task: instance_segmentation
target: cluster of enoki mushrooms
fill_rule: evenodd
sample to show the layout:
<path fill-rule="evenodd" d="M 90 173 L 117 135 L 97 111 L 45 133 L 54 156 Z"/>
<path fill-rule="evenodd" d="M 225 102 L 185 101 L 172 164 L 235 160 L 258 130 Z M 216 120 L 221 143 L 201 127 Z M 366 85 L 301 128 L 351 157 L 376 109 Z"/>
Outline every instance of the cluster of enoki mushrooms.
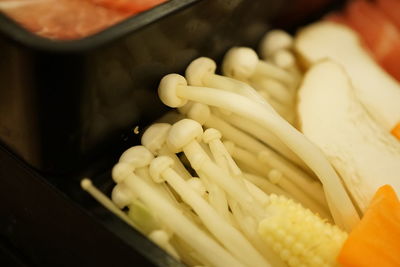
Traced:
<path fill-rule="evenodd" d="M 234 47 L 227 52 L 221 66 L 222 76 L 215 73 L 217 66 L 213 59 L 202 57 L 195 60 L 186 68 L 185 77 L 177 74 L 166 75 L 161 81 L 158 90 L 161 101 L 166 105 L 175 109 L 146 129 L 142 135 L 141 144 L 125 150 L 111 173 L 116 184 L 109 199 L 93 186 L 89 179 L 82 180 L 82 187 L 121 218 L 150 239 L 179 261 L 192 266 L 336 266 L 338 255 L 351 230 L 356 226 L 379 185 L 363 179 L 355 151 L 346 150 L 339 137 L 341 132 L 347 132 L 349 141 L 361 131 L 365 141 L 370 133 L 377 133 L 379 140 L 363 152 L 367 153 L 383 143 L 390 144 L 393 162 L 400 159 L 400 143 L 389 132 L 400 120 L 397 104 L 397 117 L 391 120 L 373 103 L 364 104 L 367 93 L 357 94 L 364 87 L 358 79 L 354 61 L 359 60 L 369 68 L 370 76 L 365 83 L 371 83 L 375 72 L 382 76 L 381 71 L 362 49 L 350 31 L 339 25 L 325 22 L 312 25 L 300 32 L 296 39 L 279 29 L 268 32 L 260 44 L 260 59 L 255 51 L 246 47 Z M 374 113 L 378 120 L 368 115 L 368 107 L 375 108 Z M 320 37 L 322 31 L 333 40 L 342 42 L 332 42 Z M 358 125 L 354 126 L 345 116 L 357 118 Z M 346 55 L 335 56 L 341 53 L 347 53 L 353 56 L 346 62 Z M 399 166 L 389 169 L 399 175 Z M 398 94 L 392 96 L 400 103 Z M 344 129 L 335 129 L 342 124 Z M 348 116 L 353 110 L 356 115 Z M 320 141 L 327 135 L 327 141 Z"/>

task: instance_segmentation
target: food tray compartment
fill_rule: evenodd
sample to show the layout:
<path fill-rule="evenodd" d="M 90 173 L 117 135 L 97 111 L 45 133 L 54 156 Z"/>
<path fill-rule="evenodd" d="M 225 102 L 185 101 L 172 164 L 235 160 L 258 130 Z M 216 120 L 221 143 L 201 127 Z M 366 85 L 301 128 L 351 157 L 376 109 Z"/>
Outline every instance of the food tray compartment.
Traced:
<path fill-rule="evenodd" d="M 35 168 L 45 173 L 65 173 L 73 171 L 96 159 L 97 155 L 111 148 L 116 149 L 123 144 L 127 134 L 136 125 L 142 126 L 160 116 L 165 110 L 155 94 L 158 81 L 164 74 L 182 71 L 191 60 L 199 56 L 207 56 L 217 59 L 230 47 L 237 44 L 254 46 L 269 26 L 268 22 L 278 17 L 284 6 L 284 1 L 206 0 L 173 0 L 151 10 L 138 15 L 95 35 L 79 40 L 62 42 L 45 39 L 29 33 L 4 16 L 0 15 L 0 46 L 2 53 L 2 59 L 0 63 L 0 98 L 1 103 L 0 122 L 0 139 L 14 152 Z"/>
<path fill-rule="evenodd" d="M 136 264 L 143 266 L 180 266 L 173 259 L 136 231 L 125 224 L 97 203 L 78 186 L 82 177 L 90 177 L 103 192 L 110 192 L 112 185 L 110 170 L 124 149 L 139 143 L 140 137 L 132 132 L 137 125 L 140 131 L 159 117 L 167 110 L 158 99 L 156 89 L 161 76 L 173 72 L 182 73 L 191 60 L 200 56 L 207 56 L 219 61 L 228 48 L 240 45 L 255 47 L 264 33 L 271 28 L 282 27 L 290 31 L 302 24 L 313 20 L 341 3 L 340 1 L 318 0 L 257 1 L 251 0 L 172 0 L 167 3 L 112 27 L 98 34 L 81 40 L 66 42 L 51 41 L 30 34 L 4 16 L 0 16 L 0 46 L 4 60 L 0 61 L 0 180 L 4 182 L 0 188 L 1 202 L 0 236 L 25 255 L 37 266 L 107 266 L 114 264 L 125 266 Z"/>

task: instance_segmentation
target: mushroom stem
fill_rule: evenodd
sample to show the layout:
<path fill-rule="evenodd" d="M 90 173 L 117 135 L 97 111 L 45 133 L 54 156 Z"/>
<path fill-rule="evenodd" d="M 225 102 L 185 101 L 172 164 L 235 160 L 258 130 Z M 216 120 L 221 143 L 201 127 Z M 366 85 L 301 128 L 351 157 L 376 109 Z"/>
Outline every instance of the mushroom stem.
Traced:
<path fill-rule="evenodd" d="M 207 105 L 199 103 L 194 103 L 191 107 L 187 112 L 188 118 L 192 119 L 202 124 L 208 128 L 213 128 L 218 130 L 222 135 L 226 139 L 230 140 L 243 147 L 247 147 L 250 151 L 254 153 L 258 153 L 263 150 L 267 149 L 265 145 L 253 138 L 247 134 L 239 130 L 228 123 L 224 120 L 212 114 L 210 109 Z"/>
<path fill-rule="evenodd" d="M 129 225 L 137 229 L 137 227 L 126 214 L 115 205 L 109 198 L 93 185 L 92 181 L 88 178 L 85 178 L 81 180 L 81 185 L 82 189 L 86 191 L 94 198 L 106 208 L 118 217 Z"/>
<path fill-rule="evenodd" d="M 252 135 L 284 156 L 283 160 L 285 160 L 285 164 L 291 165 L 292 164 L 285 159 L 289 159 L 294 162 L 299 166 L 305 169 L 309 169 L 300 158 L 291 150 L 277 137 L 269 131 L 268 131 L 259 125 L 251 121 L 247 120 L 242 117 L 232 113 L 231 115 L 226 115 L 219 113 L 216 115 L 221 118 L 225 121 L 229 123 L 233 126 L 238 128 L 240 130 L 246 132 L 251 135 Z"/>
<path fill-rule="evenodd" d="M 151 240 L 163 249 L 172 256 L 179 261 L 180 261 L 180 257 L 178 253 L 169 241 L 169 237 L 167 233 L 163 230 L 155 230 L 148 235 L 148 236 L 150 240 Z"/>
<path fill-rule="evenodd" d="M 173 125 L 169 134 L 167 143 L 177 151 L 183 151 L 194 170 L 199 171 L 203 173 L 218 185 L 241 205 L 251 212 L 255 217 L 259 219 L 263 217 L 263 209 L 256 203 L 252 197 L 240 184 L 237 179 L 233 179 L 228 173 L 213 162 L 196 139 L 201 137 L 203 133 L 201 125 L 196 121 L 188 119 L 185 119 L 178 122 Z"/>
<path fill-rule="evenodd" d="M 304 192 L 319 203 L 325 206 L 326 202 L 325 198 L 321 184 L 313 179 L 304 172 L 295 166 L 292 165 L 277 155 L 267 151 L 263 151 L 258 154 L 258 158 L 261 162 L 266 163 L 282 172 L 293 183 L 299 187 Z"/>
<path fill-rule="evenodd" d="M 320 179 L 324 187 L 328 202 L 331 206 L 331 210 L 336 223 L 347 230 L 351 230 L 354 225 L 358 223 L 359 217 L 356 210 L 335 171 L 320 150 L 310 142 L 299 132 L 287 122 L 275 114 L 266 109 L 264 105 L 249 99 L 241 95 L 212 88 L 188 86 L 184 78 L 176 74 L 171 74 L 164 77 L 160 85 L 159 90 L 160 98 L 164 103 L 175 107 L 184 105 L 189 100 L 225 109 L 238 114 L 256 123 L 269 130 L 277 136 L 305 162 L 316 174 Z M 211 167 L 207 169 L 212 172 L 214 166 L 207 164 L 203 166 Z"/>
<path fill-rule="evenodd" d="M 169 157 L 159 157 L 154 159 L 150 167 L 153 177 L 157 182 L 160 178 L 166 180 L 171 187 L 181 196 L 182 200 L 191 206 L 201 219 L 204 224 L 217 239 L 236 257 L 247 266 L 271 266 L 252 246 L 241 233 L 224 220 L 206 201 L 193 191 L 193 190 L 170 166 L 174 163 Z"/>
<path fill-rule="evenodd" d="M 252 85 L 259 90 L 264 90 L 268 91 L 269 95 L 273 98 L 278 102 L 286 107 L 289 106 L 289 107 L 294 106 L 294 96 L 295 98 L 294 92 L 290 92 L 293 91 L 288 89 L 285 86 L 275 80 L 266 78 L 264 77 L 258 77 L 260 76 L 256 77 L 250 81 Z"/>
<path fill-rule="evenodd" d="M 284 195 L 285 196 L 289 198 L 294 198 L 287 192 L 286 192 L 279 187 L 269 181 L 263 177 L 248 173 L 244 173 L 244 177 L 249 181 L 255 185 L 268 194 Z"/>
<path fill-rule="evenodd" d="M 269 198 L 267 194 L 258 187 L 249 181 L 245 179 L 244 178 L 244 183 L 247 189 L 259 203 L 263 206 L 265 206 L 267 203 L 268 205 Z"/>
<path fill-rule="evenodd" d="M 281 172 L 277 170 L 270 167 L 268 168 L 265 166 L 271 166 L 268 161 L 264 159 L 262 161 L 251 153 L 243 149 L 236 146 L 230 142 L 225 142 L 226 146 L 229 147 L 229 151 L 235 159 L 242 162 L 248 166 L 251 166 L 254 171 L 259 175 L 265 177 L 269 177 L 271 181 L 277 180 L 273 183 L 278 185 L 286 192 L 292 196 L 296 200 L 315 212 L 317 212 L 326 218 L 330 218 L 329 214 L 324 208 L 326 203 L 324 198 L 321 203 L 310 197 L 310 195 L 304 193 L 305 188 L 309 191 L 307 187 L 299 189 L 297 185 L 293 183 L 291 179 L 287 175 L 283 176 Z M 271 173 L 274 174 L 278 173 L 281 174 L 278 178 L 275 174 L 271 176 Z M 323 193 L 322 188 L 320 188 L 320 192 Z M 278 179 L 273 179 L 276 177 Z"/>
<path fill-rule="evenodd" d="M 197 226 L 184 216 L 181 211 L 169 203 L 152 188 L 141 179 L 134 174 L 130 174 L 129 176 L 125 177 L 124 181 L 135 193 L 139 198 L 157 214 L 161 221 L 169 227 L 178 236 L 194 249 L 198 253 L 211 265 L 223 267 L 228 266 L 244 266 L 220 245 Z"/>
<path fill-rule="evenodd" d="M 273 251 L 261 238 L 257 231 L 258 226 L 258 222 L 241 208 L 241 207 L 234 199 L 229 199 L 230 206 L 233 214 L 241 230 L 257 250 L 263 253 L 264 256 L 270 261 L 272 266 L 280 267 L 284 267 L 286 266 L 279 257 Z"/>
<path fill-rule="evenodd" d="M 270 109 L 270 106 L 265 101 L 251 86 L 244 82 L 224 76 L 219 75 L 215 74 L 216 64 L 211 58 L 201 57 L 191 62 L 187 68 L 185 74 L 187 78 L 189 84 L 195 86 L 202 86 L 216 88 L 232 92 L 234 92 L 247 97 L 255 101 L 266 104 Z"/>
<path fill-rule="evenodd" d="M 272 169 L 270 165 L 268 164 L 264 164 L 260 162 L 256 155 L 252 153 L 247 150 L 241 148 L 231 141 L 224 141 L 224 144 L 227 149 L 232 157 L 239 162 L 243 163 L 245 165 L 250 168 L 253 172 L 261 176 L 266 176 L 271 169 Z"/>
<path fill-rule="evenodd" d="M 252 77 L 256 78 L 257 77 L 268 77 L 277 81 L 281 82 L 290 88 L 296 87 L 296 86 L 298 82 L 295 77 L 294 78 L 291 74 L 284 70 L 268 62 L 260 60 L 257 65 L 254 73 Z"/>
<path fill-rule="evenodd" d="M 206 175 L 200 171 L 197 173 L 205 185 L 206 188 L 208 192 L 208 200 L 211 206 L 228 222 L 232 225 L 235 226 L 235 222 L 232 220 L 232 216 L 229 210 L 228 202 L 226 194 L 222 188 L 216 184 L 212 182 L 210 178 Z"/>
<path fill-rule="evenodd" d="M 214 158 L 219 166 L 224 169 L 230 172 L 234 176 L 238 176 L 242 174 L 241 170 L 239 168 L 234 161 L 224 145 L 221 140 L 222 136 L 220 132 L 213 128 L 208 128 L 203 134 L 203 141 L 209 145 L 211 151 Z"/>

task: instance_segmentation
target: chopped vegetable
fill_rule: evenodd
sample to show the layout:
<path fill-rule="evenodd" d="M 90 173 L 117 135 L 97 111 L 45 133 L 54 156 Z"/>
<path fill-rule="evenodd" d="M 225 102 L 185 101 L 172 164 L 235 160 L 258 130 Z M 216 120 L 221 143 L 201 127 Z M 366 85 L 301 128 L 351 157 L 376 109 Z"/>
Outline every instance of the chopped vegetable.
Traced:
<path fill-rule="evenodd" d="M 391 133 L 400 140 L 400 123 L 399 123 L 392 129 Z"/>
<path fill-rule="evenodd" d="M 159 84 L 159 97 L 168 106 L 178 108 L 179 113 L 173 111 L 143 132 L 142 146 L 134 146 L 123 153 L 111 174 L 116 183 L 111 198 L 119 208 L 128 210 L 121 214 L 142 233 L 175 258 L 190 266 L 272 266 L 276 267 L 295 266 L 338 266 L 337 257 L 349 231 L 359 223 L 358 211 L 365 211 L 374 191 L 383 184 L 389 183 L 399 189 L 400 159 L 400 144 L 388 131 L 390 122 L 384 128 L 370 117 L 371 107 L 367 112 L 360 102 L 360 94 L 367 98 L 379 95 L 371 85 L 365 92 L 349 79 L 354 74 L 360 80 L 364 72 L 353 60 L 359 58 L 376 77 L 367 79 L 376 83 L 382 82 L 384 98 L 396 95 L 397 85 L 380 70 L 360 47 L 353 32 L 336 24 L 330 23 L 305 29 L 296 40 L 283 31 L 273 31 L 265 36 L 262 47 L 266 59 L 261 61 L 251 48 L 232 48 L 225 57 L 222 69 L 230 78 L 215 73 L 218 65 L 211 59 L 202 57 L 193 61 L 186 69 L 186 78 L 176 74 L 166 75 Z M 337 52 L 333 47 L 318 47 L 330 38 L 334 41 L 342 36 L 344 40 Z M 309 68 L 304 80 L 295 53 L 296 48 Z M 388 110 L 378 110 L 380 115 L 376 117 L 394 120 L 398 114 L 389 117 Z M 344 259 L 356 264 L 350 254 L 360 251 L 350 246 Z M 299 91 L 299 121 L 295 121 L 295 100 Z M 383 221 L 396 235 L 400 231 L 394 223 Z M 399 247 L 397 240 L 388 240 L 393 249 Z M 400 127 L 398 119 L 391 133 L 396 134 Z M 326 55 L 339 59 L 338 63 L 325 59 Z M 391 98 L 387 109 L 396 110 Z M 293 126 L 294 122 L 303 129 L 304 135 Z M 380 102 L 372 108 L 386 108 Z M 375 232 L 376 225 L 363 232 Z M 393 208 L 384 207 L 381 212 L 387 212 Z M 336 225 L 329 224 L 333 217 Z M 122 210 L 113 210 L 117 215 Z"/>
<path fill-rule="evenodd" d="M 385 15 L 376 4 L 363 0 L 359 0 L 351 3 L 347 8 L 346 17 L 349 25 L 358 32 L 363 40 L 370 49 L 379 64 L 389 73 L 400 82 L 400 70 L 399 66 L 400 56 L 400 30 Z"/>
<path fill-rule="evenodd" d="M 270 195 L 270 202 L 267 206 L 266 211 L 269 216 L 260 223 L 258 230 L 262 237 L 287 264 L 294 267 L 301 266 L 337 266 L 336 259 L 343 243 L 347 237 L 347 234 L 338 228 L 323 221 L 322 219 L 300 205 L 281 196 Z"/>
<path fill-rule="evenodd" d="M 347 27 L 331 22 L 319 22 L 306 27 L 300 31 L 296 38 L 295 43 L 296 49 L 302 58 L 309 66 L 323 59 L 331 59 L 341 65 L 349 76 L 354 87 L 356 96 L 362 103 L 368 111 L 369 114 L 383 127 L 384 127 L 389 133 L 400 120 L 400 85 L 377 64 L 363 48 L 356 33 Z"/>
<path fill-rule="evenodd" d="M 358 225 L 353 229 L 340 252 L 338 259 L 339 263 L 346 267 L 395 267 L 400 266 L 400 203 L 393 188 L 388 185 L 384 185 L 377 190 L 364 216 Z"/>
<path fill-rule="evenodd" d="M 375 191 L 384 184 L 391 184 L 400 193 L 400 144 L 393 136 L 378 125 L 369 115 L 355 96 L 354 90 L 347 75 L 339 65 L 331 61 L 324 61 L 315 65 L 306 73 L 305 78 L 299 92 L 299 101 L 298 106 L 302 132 L 322 150 L 341 177 L 361 211 L 365 211 Z"/>
<path fill-rule="evenodd" d="M 300 157 L 316 174 L 320 179 L 323 185 L 331 211 L 336 223 L 348 230 L 358 222 L 359 218 L 357 213 L 337 174 L 318 148 L 310 142 L 299 132 L 283 119 L 270 109 L 266 103 L 262 103 L 256 102 L 242 95 L 213 88 L 188 86 L 185 78 L 177 74 L 169 74 L 161 80 L 159 88 L 159 95 L 161 100 L 167 105 L 171 107 L 180 107 L 185 105 L 189 100 L 194 101 L 224 109 L 242 116 L 256 123 L 272 132 L 274 134 Z"/>
<path fill-rule="evenodd" d="M 249 266 L 267 266 L 269 265 L 259 252 L 255 250 L 246 238 L 242 234 L 242 233 L 228 223 L 199 195 L 170 167 L 173 163 L 173 160 L 165 156 L 161 156 L 152 161 L 150 168 L 150 172 L 153 173 L 152 176 L 157 182 L 163 182 L 165 180 L 198 215 L 207 228 L 232 254 L 234 256 Z"/>

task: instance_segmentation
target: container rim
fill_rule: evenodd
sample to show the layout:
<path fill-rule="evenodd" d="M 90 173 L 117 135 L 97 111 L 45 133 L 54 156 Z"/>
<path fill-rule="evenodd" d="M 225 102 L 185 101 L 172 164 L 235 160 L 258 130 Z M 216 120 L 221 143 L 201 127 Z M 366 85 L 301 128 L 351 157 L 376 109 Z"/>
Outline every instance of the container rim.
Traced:
<path fill-rule="evenodd" d="M 116 24 L 90 36 L 80 39 L 63 41 L 50 39 L 37 35 L 27 30 L 21 26 L 11 18 L 0 12 L 0 36 L 2 35 L 16 42 L 21 45 L 38 50 L 53 52 L 81 52 L 99 47 L 140 29 L 156 21 L 190 5 L 204 0 L 170 0 L 160 5 L 126 19 Z"/>

